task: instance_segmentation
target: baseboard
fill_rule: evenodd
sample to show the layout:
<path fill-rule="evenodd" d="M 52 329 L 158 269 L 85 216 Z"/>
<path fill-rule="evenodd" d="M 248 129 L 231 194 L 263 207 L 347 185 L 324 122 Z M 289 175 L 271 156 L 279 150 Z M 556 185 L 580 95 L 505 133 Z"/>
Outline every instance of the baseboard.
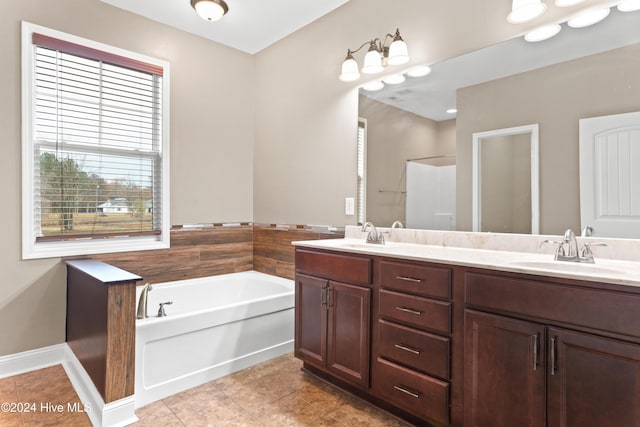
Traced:
<path fill-rule="evenodd" d="M 66 343 L 63 343 L 37 349 L 8 355 L 0 357 L 0 378 L 8 377 L 52 366 L 63 363 L 65 356 Z"/>
<path fill-rule="evenodd" d="M 66 343 L 51 346 L 0 357 L 0 379 L 61 364 L 85 409 L 94 427 L 122 427 L 138 421 L 135 412 L 135 400 L 133 395 L 113 402 L 105 403 L 89 376 L 71 349 Z"/>
<path fill-rule="evenodd" d="M 138 421 L 135 411 L 135 400 L 133 395 L 113 402 L 105 403 L 86 371 L 69 346 L 65 345 L 65 359 L 63 366 L 82 403 L 88 408 L 87 413 L 92 423 L 96 427 L 119 427 L 128 425 Z"/>

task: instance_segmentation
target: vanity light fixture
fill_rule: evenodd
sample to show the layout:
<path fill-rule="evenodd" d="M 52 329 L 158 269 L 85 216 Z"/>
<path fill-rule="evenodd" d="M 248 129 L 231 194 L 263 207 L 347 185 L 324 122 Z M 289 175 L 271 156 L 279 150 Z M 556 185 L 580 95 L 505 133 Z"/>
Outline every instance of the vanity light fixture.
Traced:
<path fill-rule="evenodd" d="M 640 0 L 624 0 L 617 5 L 617 9 L 622 12 L 629 12 L 633 11 L 640 10 Z"/>
<path fill-rule="evenodd" d="M 561 30 L 561 24 L 553 24 L 537 28 L 527 33 L 524 37 L 526 41 L 531 42 L 537 42 L 541 41 L 546 40 L 558 34 Z"/>
<path fill-rule="evenodd" d="M 198 14 L 203 19 L 211 22 L 219 20 L 223 16 L 228 12 L 228 6 L 224 0 L 191 0 L 191 5 Z"/>
<path fill-rule="evenodd" d="M 410 59 L 407 46 L 397 29 L 395 34 L 386 34 L 383 39 L 376 38 L 370 41 L 364 43 L 358 48 L 354 50 L 348 49 L 346 57 L 342 64 L 341 73 L 339 77 L 341 81 L 349 82 L 357 80 L 360 76 L 358 69 L 358 65 L 353 55 L 368 45 L 369 48 L 364 58 L 363 66 L 361 71 L 366 74 L 374 74 L 383 71 L 386 65 L 399 65 L 408 62 Z M 391 43 L 387 46 L 388 39 L 391 39 Z"/>
<path fill-rule="evenodd" d="M 589 9 L 573 18 L 569 19 L 566 23 L 572 28 L 583 28 L 597 23 L 601 21 L 607 17 L 610 12 L 610 8 L 604 7 L 606 8 L 594 9 Z"/>
<path fill-rule="evenodd" d="M 507 16 L 507 21 L 514 24 L 522 23 L 530 21 L 544 13 L 547 7 L 541 0 L 512 0 L 512 12 Z"/>
<path fill-rule="evenodd" d="M 450 114 L 454 114 L 457 113 L 457 109 L 455 108 L 451 108 L 446 110 L 446 113 Z"/>
<path fill-rule="evenodd" d="M 555 0 L 555 5 L 559 7 L 568 7 L 573 6 L 577 4 L 581 3 L 585 0 Z"/>

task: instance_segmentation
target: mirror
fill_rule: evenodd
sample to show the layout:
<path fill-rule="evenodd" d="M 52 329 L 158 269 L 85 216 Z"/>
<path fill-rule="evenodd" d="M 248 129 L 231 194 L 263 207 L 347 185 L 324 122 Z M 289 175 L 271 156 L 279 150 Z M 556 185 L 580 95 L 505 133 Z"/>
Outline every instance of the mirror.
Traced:
<path fill-rule="evenodd" d="M 472 142 L 473 156 L 473 198 L 472 202 L 473 216 L 473 231 L 484 231 L 504 233 L 537 234 L 539 230 L 538 163 L 538 124 L 474 133 Z"/>
<path fill-rule="evenodd" d="M 514 39 L 432 65 L 432 74 L 421 78 L 407 78 L 405 83 L 387 87 L 377 92 L 367 92 L 361 89 L 359 115 L 368 121 L 367 141 L 369 153 L 367 157 L 367 178 L 384 170 L 387 179 L 367 179 L 366 218 L 379 226 L 388 226 L 395 220 L 406 220 L 407 159 L 449 155 L 456 155 L 456 184 L 455 229 L 473 230 L 472 181 L 472 137 L 475 133 L 539 123 L 539 233 L 560 235 L 567 228 L 580 229 L 580 198 L 578 124 L 581 119 L 640 110 L 640 30 L 640 11 L 624 13 L 613 8 L 607 19 L 591 27 L 571 30 L 564 23 L 562 32 L 552 39 L 531 44 L 520 38 Z M 385 142 L 384 155 L 372 156 L 377 143 Z M 446 110 L 455 107 L 459 110 L 456 114 L 446 114 Z M 378 130 L 383 129 L 385 134 L 379 138 Z M 419 136 L 423 139 L 419 144 L 415 139 Z"/>

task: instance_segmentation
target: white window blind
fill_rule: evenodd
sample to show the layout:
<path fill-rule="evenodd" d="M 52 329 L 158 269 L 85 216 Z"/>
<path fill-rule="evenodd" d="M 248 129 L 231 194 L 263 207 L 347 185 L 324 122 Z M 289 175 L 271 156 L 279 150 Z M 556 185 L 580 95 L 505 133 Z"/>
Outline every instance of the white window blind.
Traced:
<path fill-rule="evenodd" d="M 366 122 L 362 118 L 358 121 L 357 144 L 357 220 L 359 225 L 363 225 L 365 220 L 366 192 Z"/>
<path fill-rule="evenodd" d="M 31 205 L 33 210 L 31 237 L 35 244 L 51 242 L 77 242 L 118 240 L 118 247 L 127 240 L 162 241 L 167 230 L 164 198 L 167 194 L 163 163 L 167 159 L 164 152 L 163 91 L 163 68 L 123 56 L 33 32 L 33 59 L 31 145 L 32 177 Z M 139 249 L 125 244 L 121 250 Z M 93 249 L 86 252 L 97 252 L 105 249 Z"/>

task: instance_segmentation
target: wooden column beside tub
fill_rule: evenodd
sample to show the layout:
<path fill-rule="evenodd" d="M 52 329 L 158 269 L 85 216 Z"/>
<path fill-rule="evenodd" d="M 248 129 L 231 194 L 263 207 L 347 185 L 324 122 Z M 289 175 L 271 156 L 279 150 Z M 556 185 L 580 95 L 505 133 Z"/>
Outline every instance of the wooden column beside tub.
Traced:
<path fill-rule="evenodd" d="M 67 302 L 66 341 L 90 377 L 106 404 L 134 394 L 135 366 L 135 334 L 136 282 L 142 280 L 142 277 L 102 262 L 89 259 L 67 261 Z"/>
<path fill-rule="evenodd" d="M 511 267 L 505 260 L 481 264 L 469 250 L 456 258 L 431 261 L 428 255 L 421 258 L 418 244 L 398 255 L 381 249 L 337 250 L 329 243 L 296 242 L 296 312 L 295 355 L 304 362 L 304 369 L 418 426 L 594 427 L 611 426 L 640 427 L 640 266 L 636 264 L 604 278 L 547 272 Z M 496 257 L 505 257 L 506 252 L 496 252 Z"/>

